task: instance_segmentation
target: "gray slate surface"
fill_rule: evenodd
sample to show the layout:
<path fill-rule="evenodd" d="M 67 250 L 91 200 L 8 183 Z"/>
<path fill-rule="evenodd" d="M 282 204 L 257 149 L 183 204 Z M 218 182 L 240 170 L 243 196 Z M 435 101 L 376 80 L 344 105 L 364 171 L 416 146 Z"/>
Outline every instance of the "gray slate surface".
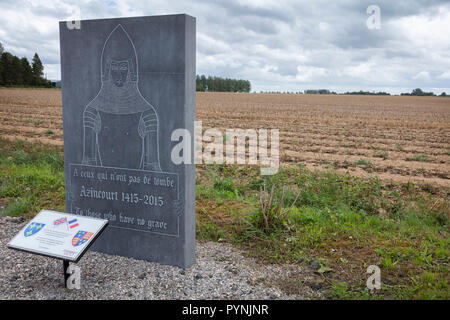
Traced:
<path fill-rule="evenodd" d="M 109 219 L 110 225 L 92 247 L 97 251 L 178 266 L 187 267 L 195 263 L 195 168 L 193 164 L 176 165 L 171 160 L 171 150 L 179 141 L 171 141 L 171 133 L 178 128 L 186 128 L 191 134 L 191 145 L 193 141 L 195 106 L 195 18 L 185 15 L 90 20 L 82 20 L 80 29 L 69 29 L 65 22 L 60 22 L 64 143 L 67 212 Z"/>

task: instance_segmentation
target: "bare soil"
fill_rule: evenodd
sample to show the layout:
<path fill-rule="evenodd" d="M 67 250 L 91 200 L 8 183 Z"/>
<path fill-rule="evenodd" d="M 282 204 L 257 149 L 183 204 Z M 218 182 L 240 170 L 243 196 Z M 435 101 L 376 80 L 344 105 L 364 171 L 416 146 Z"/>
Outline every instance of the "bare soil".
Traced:
<path fill-rule="evenodd" d="M 224 135 L 227 128 L 258 129 L 280 129 L 280 160 L 282 165 L 294 165 L 301 162 L 310 168 L 324 169 L 331 166 L 339 170 L 360 176 L 375 175 L 382 179 L 404 183 L 410 181 L 428 184 L 439 187 L 450 187 L 450 99 L 437 97 L 372 96 L 269 94 L 220 93 L 197 93 L 197 120 L 203 121 L 203 129 L 216 128 L 223 130 Z M 0 135 L 5 138 L 12 139 L 18 138 L 55 145 L 63 145 L 62 124 L 61 91 L 57 89 L 12 89 L 0 88 Z"/>

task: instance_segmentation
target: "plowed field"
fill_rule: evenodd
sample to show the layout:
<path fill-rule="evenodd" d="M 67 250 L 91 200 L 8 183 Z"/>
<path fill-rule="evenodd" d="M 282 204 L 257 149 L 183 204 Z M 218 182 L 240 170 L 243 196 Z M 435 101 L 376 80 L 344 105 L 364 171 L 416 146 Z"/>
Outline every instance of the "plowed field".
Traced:
<path fill-rule="evenodd" d="M 302 163 L 308 167 L 321 169 L 330 166 L 342 171 L 347 171 L 354 175 L 376 175 L 383 179 L 401 182 L 411 181 L 429 184 L 438 187 L 450 187 L 450 98 L 432 97 L 319 95 L 216 93 L 197 93 L 197 120 L 203 120 L 203 129 L 214 127 L 221 129 L 231 128 L 256 129 L 263 128 L 280 130 L 280 159 L 283 166 Z M 62 124 L 61 91 L 57 89 L 2 89 L 0 91 L 0 136 L 10 139 L 19 138 L 51 144 L 62 145 Z"/>

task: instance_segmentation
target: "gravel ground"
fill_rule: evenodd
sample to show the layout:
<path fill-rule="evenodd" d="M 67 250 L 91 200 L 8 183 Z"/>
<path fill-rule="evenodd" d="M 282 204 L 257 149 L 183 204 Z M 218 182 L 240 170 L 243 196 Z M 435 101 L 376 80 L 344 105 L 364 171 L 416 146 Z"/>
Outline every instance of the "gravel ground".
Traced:
<path fill-rule="evenodd" d="M 313 291 L 308 283 L 314 284 L 313 271 L 303 264 L 293 265 L 261 265 L 254 260 L 245 257 L 230 244 L 207 242 L 197 242 L 197 263 L 189 269 L 174 267 L 128 258 L 88 251 L 77 265 L 81 268 L 81 290 L 69 290 L 64 288 L 63 282 L 62 261 L 8 249 L 7 244 L 12 238 L 26 223 L 22 218 L 1 217 L 0 222 L 0 299 L 302 299 L 321 298 L 320 291 Z M 300 279 L 305 284 L 299 288 L 298 284 Z"/>

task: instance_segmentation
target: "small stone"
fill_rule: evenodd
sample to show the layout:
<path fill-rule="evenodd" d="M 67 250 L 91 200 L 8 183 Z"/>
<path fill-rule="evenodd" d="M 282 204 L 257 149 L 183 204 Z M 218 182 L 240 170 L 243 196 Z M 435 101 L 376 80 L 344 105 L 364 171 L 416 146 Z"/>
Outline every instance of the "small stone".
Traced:
<path fill-rule="evenodd" d="M 301 258 L 298 258 L 297 263 L 300 264 L 304 262 L 304 258 L 303 257 L 299 257 Z"/>
<path fill-rule="evenodd" d="M 25 221 L 26 220 L 22 217 L 17 217 L 19 218 L 16 218 L 14 222 L 17 223 L 21 223 Z"/>
<path fill-rule="evenodd" d="M 146 273 L 145 272 L 141 274 L 138 276 L 139 279 L 142 280 L 146 278 Z"/>
<path fill-rule="evenodd" d="M 227 266 L 226 265 L 225 270 L 236 275 L 237 273 L 238 275 L 238 270 L 235 268 L 231 266 Z"/>
<path fill-rule="evenodd" d="M 179 273 L 182 275 L 185 275 L 186 274 L 185 269 L 181 269 Z"/>
<path fill-rule="evenodd" d="M 197 274 L 194 276 L 195 280 L 198 280 L 203 278 L 202 275 L 198 274 Z"/>
<path fill-rule="evenodd" d="M 318 270 L 320 267 L 320 265 L 318 261 L 315 260 L 310 263 L 310 268 L 314 270 Z"/>
<path fill-rule="evenodd" d="M 322 289 L 322 285 L 319 283 L 315 283 L 317 284 L 314 284 L 310 287 L 313 289 L 311 290 L 318 291 Z"/>

